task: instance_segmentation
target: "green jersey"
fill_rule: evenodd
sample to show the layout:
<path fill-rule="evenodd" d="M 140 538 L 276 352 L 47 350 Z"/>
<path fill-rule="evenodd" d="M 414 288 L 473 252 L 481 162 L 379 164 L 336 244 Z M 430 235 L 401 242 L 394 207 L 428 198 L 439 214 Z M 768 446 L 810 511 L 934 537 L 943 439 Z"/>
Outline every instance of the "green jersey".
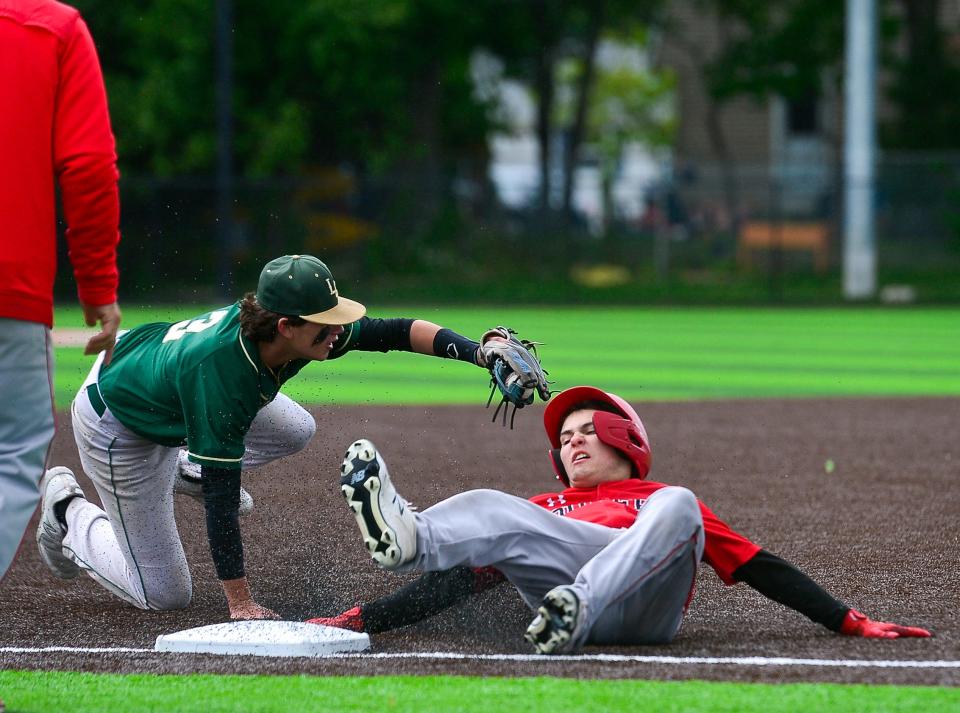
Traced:
<path fill-rule="evenodd" d="M 273 400 L 283 383 L 298 373 L 310 360 L 291 360 L 275 371 L 262 363 L 257 344 L 242 335 L 239 321 L 240 305 L 236 304 L 176 323 L 150 323 L 131 330 L 118 339 L 111 363 L 101 369 L 98 383 L 102 398 L 116 418 L 131 431 L 148 440 L 171 448 L 187 444 L 190 461 L 213 467 L 239 470 L 244 452 L 244 438 L 260 408 Z M 396 349 L 410 351 L 410 327 L 413 320 L 399 318 L 384 320 L 366 317 L 346 326 L 326 359 L 335 359 L 353 350 L 385 352 Z"/>
<path fill-rule="evenodd" d="M 310 360 L 293 360 L 275 372 L 262 363 L 256 344 L 242 335 L 239 323 L 239 303 L 176 323 L 153 323 L 140 326 L 124 334 L 117 343 L 111 363 L 100 370 L 99 383 L 101 395 L 115 417 L 125 426 L 142 437 L 164 446 L 174 447 L 187 444 L 190 460 L 210 467 L 239 469 L 244 451 L 244 438 L 259 409 L 275 397 L 281 385 L 303 368 Z"/>

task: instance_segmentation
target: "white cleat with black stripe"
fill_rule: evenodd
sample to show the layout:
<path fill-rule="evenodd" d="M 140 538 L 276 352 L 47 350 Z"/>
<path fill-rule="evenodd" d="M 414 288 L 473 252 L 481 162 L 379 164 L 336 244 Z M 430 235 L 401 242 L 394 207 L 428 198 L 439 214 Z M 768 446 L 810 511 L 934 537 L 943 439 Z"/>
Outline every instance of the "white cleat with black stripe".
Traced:
<path fill-rule="evenodd" d="M 353 443 L 346 452 L 341 468 L 341 490 L 356 519 L 367 548 L 376 563 L 386 569 L 394 569 L 411 560 L 416 553 L 416 520 L 413 507 L 395 491 L 385 463 L 375 447 L 369 440 L 361 439 Z"/>

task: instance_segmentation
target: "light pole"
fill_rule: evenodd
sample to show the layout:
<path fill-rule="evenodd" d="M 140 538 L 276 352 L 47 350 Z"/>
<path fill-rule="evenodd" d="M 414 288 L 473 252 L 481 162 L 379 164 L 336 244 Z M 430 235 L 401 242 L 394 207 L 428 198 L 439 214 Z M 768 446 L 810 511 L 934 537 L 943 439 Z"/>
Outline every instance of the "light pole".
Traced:
<path fill-rule="evenodd" d="M 876 0 L 846 0 L 845 114 L 844 151 L 844 216 L 843 283 L 844 296 L 851 300 L 873 298 L 877 287 L 877 266 L 874 207 L 876 138 L 875 120 L 877 45 L 877 15 Z"/>

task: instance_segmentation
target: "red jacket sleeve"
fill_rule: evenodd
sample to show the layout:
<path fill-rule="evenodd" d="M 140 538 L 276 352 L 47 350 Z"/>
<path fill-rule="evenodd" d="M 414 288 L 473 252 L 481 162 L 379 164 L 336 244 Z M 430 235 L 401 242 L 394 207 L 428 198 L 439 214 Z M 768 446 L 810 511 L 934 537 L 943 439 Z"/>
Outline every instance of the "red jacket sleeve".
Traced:
<path fill-rule="evenodd" d="M 57 91 L 53 138 L 53 154 L 67 226 L 69 253 L 81 302 L 95 306 L 109 304 L 117 300 L 118 272 L 116 262 L 116 250 L 119 239 L 119 201 L 114 137 L 111 130 L 104 82 L 92 38 L 84 21 L 77 17 L 72 33 L 66 39 L 60 59 L 60 79 Z"/>
<path fill-rule="evenodd" d="M 705 541 L 703 560 L 715 570 L 723 582 L 729 586 L 737 582 L 733 577 L 733 572 L 756 555 L 762 549 L 750 540 L 731 529 L 728 525 L 717 517 L 706 505 L 698 501 L 704 521 Z"/>

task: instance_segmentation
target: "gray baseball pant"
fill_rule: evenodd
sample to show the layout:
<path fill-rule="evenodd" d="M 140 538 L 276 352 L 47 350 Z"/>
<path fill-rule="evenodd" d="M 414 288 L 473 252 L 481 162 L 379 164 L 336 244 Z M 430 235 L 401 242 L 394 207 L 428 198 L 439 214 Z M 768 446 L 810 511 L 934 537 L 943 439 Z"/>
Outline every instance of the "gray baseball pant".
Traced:
<path fill-rule="evenodd" d="M 454 496 L 417 514 L 417 555 L 397 571 L 440 571 L 463 565 L 477 567 L 494 566 L 504 574 L 534 610 L 548 591 L 560 585 L 572 585 L 584 608 L 580 643 L 613 644 L 641 644 L 668 643 L 676 635 L 694 586 L 697 567 L 703 553 L 704 535 L 702 516 L 695 496 L 685 488 L 670 486 L 656 491 L 643 505 L 634 524 L 628 529 L 616 529 L 558 516 L 526 500 L 494 490 L 473 490 Z"/>
<path fill-rule="evenodd" d="M 97 379 L 99 360 L 72 404 L 72 422 L 83 470 L 94 484 L 104 508 L 79 498 L 69 504 L 66 514 L 68 528 L 63 547 L 64 553 L 111 593 L 140 608 L 162 610 L 184 608 L 190 603 L 193 585 L 174 517 L 173 485 L 177 470 L 178 447 L 165 447 L 144 439 L 122 425 L 108 408 L 99 416 L 89 401 L 85 387 Z M 248 432 L 243 467 L 257 467 L 298 451 L 307 445 L 316 428 L 312 416 L 288 397 L 281 394 L 259 411 Z"/>
<path fill-rule="evenodd" d="M 39 485 L 55 430 L 52 390 L 53 355 L 49 329 L 44 324 L 11 319 L 0 319 L 0 383 L 2 390 L 0 401 L 0 581 L 9 568 L 20 545 L 29 522 L 40 500 Z"/>

